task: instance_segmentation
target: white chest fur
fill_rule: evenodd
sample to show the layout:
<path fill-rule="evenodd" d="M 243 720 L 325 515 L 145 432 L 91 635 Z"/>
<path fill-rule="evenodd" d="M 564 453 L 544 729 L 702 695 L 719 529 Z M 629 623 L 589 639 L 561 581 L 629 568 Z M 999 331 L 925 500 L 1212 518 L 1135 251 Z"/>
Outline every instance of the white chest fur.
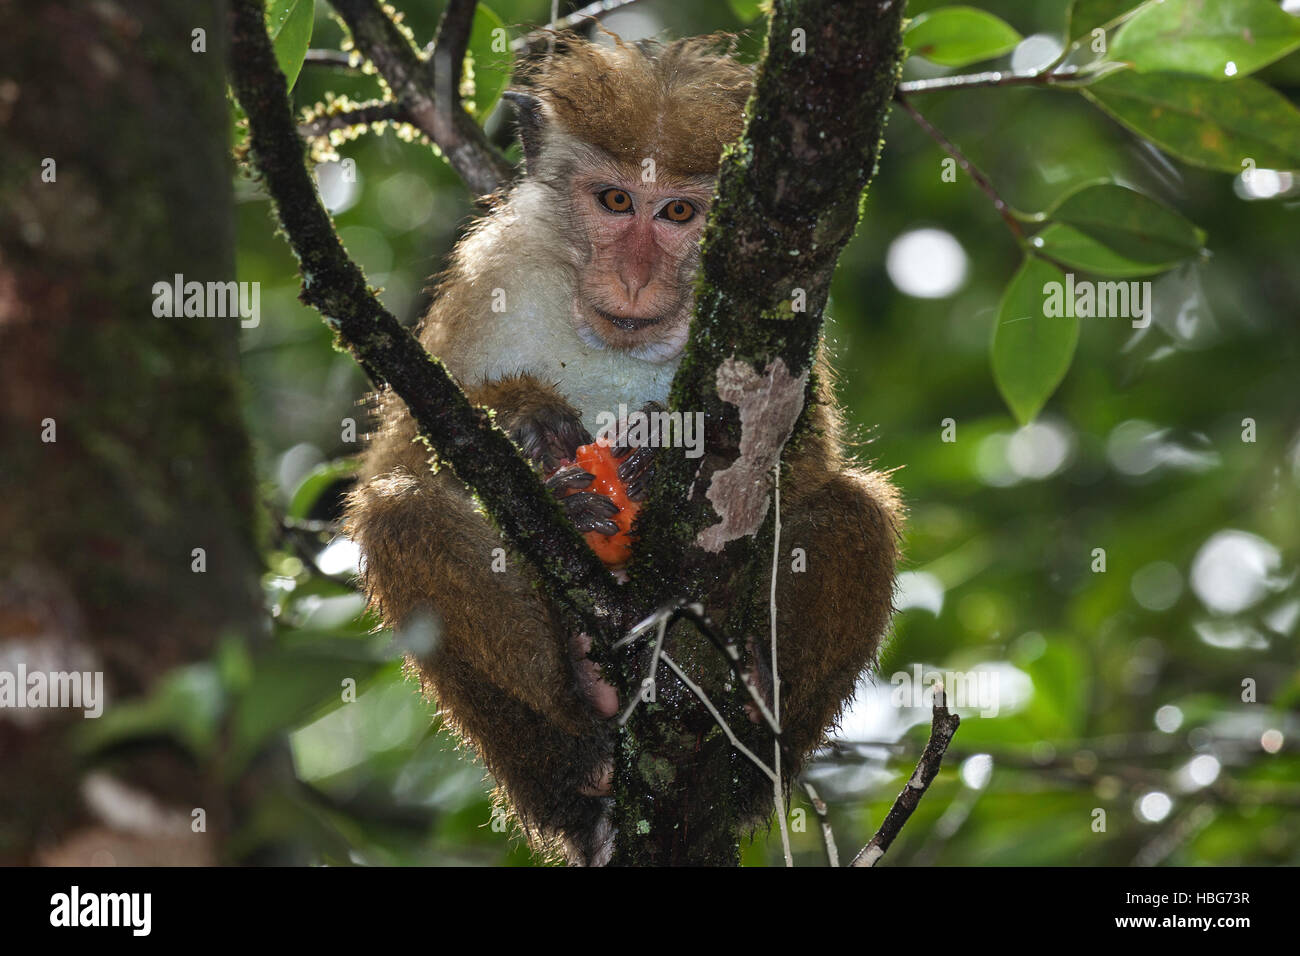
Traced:
<path fill-rule="evenodd" d="M 587 430 L 595 434 L 598 414 L 605 412 L 617 415 L 621 403 L 633 411 L 652 401 L 665 404 L 679 358 L 657 363 L 637 358 L 624 351 L 598 347 L 581 340 L 570 318 L 573 303 L 566 289 L 533 287 L 515 283 L 505 288 L 506 302 L 514 307 L 500 313 L 480 312 L 470 342 L 456 349 L 451 371 L 462 383 L 471 386 L 524 372 L 556 387 L 580 412 Z"/>

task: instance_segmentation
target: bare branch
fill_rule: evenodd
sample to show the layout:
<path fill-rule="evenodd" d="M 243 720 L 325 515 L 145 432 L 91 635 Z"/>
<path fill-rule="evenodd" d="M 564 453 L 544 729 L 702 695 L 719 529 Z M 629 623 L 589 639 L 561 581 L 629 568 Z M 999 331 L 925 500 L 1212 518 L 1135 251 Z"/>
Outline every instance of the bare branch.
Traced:
<path fill-rule="evenodd" d="M 372 62 L 414 124 L 442 151 L 451 165 L 475 194 L 488 194 L 513 177 L 513 166 L 491 145 L 483 131 L 460 105 L 459 79 L 476 0 L 452 0 L 444 14 L 434 52 L 434 74 L 441 55 L 443 62 L 454 61 L 444 76 L 446 86 L 431 76 L 427 61 L 421 58 L 411 43 L 374 0 L 330 0 L 347 25 L 357 49 Z M 438 47 L 445 44 L 445 53 L 439 54 Z"/>
<path fill-rule="evenodd" d="M 838 852 L 830 822 L 826 803 L 820 797 L 813 785 L 805 780 L 802 785 L 813 807 L 819 818 L 829 867 L 839 867 Z"/>
<path fill-rule="evenodd" d="M 875 835 L 855 857 L 849 866 L 856 867 L 873 867 L 887 851 L 917 806 L 940 769 L 943 757 L 960 723 L 960 717 L 948 711 L 942 685 L 936 685 L 931 735 L 913 773 L 895 801 Z"/>

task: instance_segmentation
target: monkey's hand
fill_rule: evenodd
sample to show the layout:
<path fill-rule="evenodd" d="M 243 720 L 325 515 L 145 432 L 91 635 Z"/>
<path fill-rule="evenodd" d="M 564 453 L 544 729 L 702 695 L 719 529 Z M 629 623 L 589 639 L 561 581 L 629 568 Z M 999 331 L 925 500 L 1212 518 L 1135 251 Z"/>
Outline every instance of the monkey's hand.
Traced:
<path fill-rule="evenodd" d="M 591 443 L 592 439 L 576 411 L 566 404 L 555 402 L 533 401 L 524 403 L 505 412 L 498 411 L 498 421 L 528 458 L 539 465 L 544 473 L 550 474 L 566 462 L 572 462 L 579 446 Z"/>
<path fill-rule="evenodd" d="M 524 404 L 500 415 L 499 421 L 528 458 L 540 466 L 543 474 L 548 475 L 545 484 L 560 501 L 567 517 L 579 532 L 613 535 L 620 529 L 611 519 L 619 509 L 608 497 L 584 490 L 592 484 L 594 476 L 573 462 L 579 447 L 593 442 L 575 410 L 564 404 L 536 402 Z"/>

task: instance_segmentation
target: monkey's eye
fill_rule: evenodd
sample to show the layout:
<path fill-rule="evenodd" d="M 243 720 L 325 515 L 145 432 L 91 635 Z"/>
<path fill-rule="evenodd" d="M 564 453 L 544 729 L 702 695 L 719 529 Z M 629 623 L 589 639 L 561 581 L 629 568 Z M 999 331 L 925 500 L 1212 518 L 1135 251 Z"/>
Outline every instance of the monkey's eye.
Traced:
<path fill-rule="evenodd" d="M 634 210 L 631 197 L 627 192 L 616 188 L 609 188 L 598 194 L 598 200 L 607 210 L 617 213 L 630 213 Z"/>
<path fill-rule="evenodd" d="M 687 200 L 671 200 L 659 213 L 659 217 L 675 223 L 684 223 L 693 219 L 697 211 L 694 205 Z"/>

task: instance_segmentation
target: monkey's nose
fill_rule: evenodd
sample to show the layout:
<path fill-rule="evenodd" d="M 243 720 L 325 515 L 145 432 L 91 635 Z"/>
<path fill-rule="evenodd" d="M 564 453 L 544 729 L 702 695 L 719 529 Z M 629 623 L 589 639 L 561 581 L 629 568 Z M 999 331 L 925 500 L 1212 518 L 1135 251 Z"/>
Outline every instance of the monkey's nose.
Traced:
<path fill-rule="evenodd" d="M 623 272 L 620 277 L 628 299 L 629 306 L 634 306 L 637 295 L 648 285 L 650 277 L 649 270 L 634 269 Z"/>

